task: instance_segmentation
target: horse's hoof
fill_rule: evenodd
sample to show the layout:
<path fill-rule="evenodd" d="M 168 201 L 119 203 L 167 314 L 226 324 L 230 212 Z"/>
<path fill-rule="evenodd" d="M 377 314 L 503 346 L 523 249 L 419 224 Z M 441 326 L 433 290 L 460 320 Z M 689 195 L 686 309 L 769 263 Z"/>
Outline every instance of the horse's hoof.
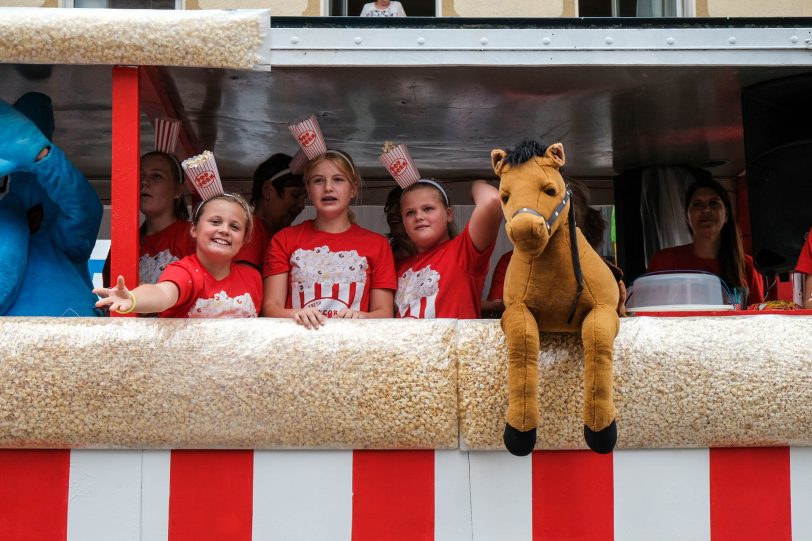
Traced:
<path fill-rule="evenodd" d="M 594 432 L 585 425 L 584 428 L 584 437 L 589 448 L 595 452 L 602 454 L 608 454 L 614 449 L 617 439 L 617 432 L 616 421 L 613 420 L 611 424 L 598 432 Z"/>
<path fill-rule="evenodd" d="M 503 439 L 507 450 L 512 454 L 516 456 L 525 456 L 531 453 L 535 447 L 536 439 L 536 428 L 523 432 L 518 430 L 506 423 Z"/>

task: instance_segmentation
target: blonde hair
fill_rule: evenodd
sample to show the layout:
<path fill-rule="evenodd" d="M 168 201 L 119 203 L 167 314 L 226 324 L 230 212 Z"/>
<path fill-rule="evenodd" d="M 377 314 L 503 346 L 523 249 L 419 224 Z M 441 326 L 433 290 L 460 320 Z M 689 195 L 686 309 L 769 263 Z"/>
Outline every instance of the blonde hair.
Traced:
<path fill-rule="evenodd" d="M 204 208 L 211 202 L 217 200 L 222 200 L 236 203 L 241 206 L 246 215 L 244 245 L 250 241 L 253 230 L 253 218 L 252 209 L 248 202 L 240 195 L 235 193 L 227 193 L 215 196 L 201 203 L 197 208 L 194 214 L 193 220 L 193 224 L 197 225 L 203 213 Z"/>
<path fill-rule="evenodd" d="M 363 180 L 358 171 L 350 155 L 345 152 L 338 150 L 328 150 L 325 154 L 309 161 L 305 167 L 303 174 L 304 184 L 306 188 L 310 182 L 312 172 L 316 165 L 326 160 L 330 162 L 334 165 L 345 175 L 357 192 L 357 197 L 360 197 L 360 193 L 363 186 Z M 356 216 L 352 210 L 348 208 L 349 221 L 353 224 L 357 223 Z"/>

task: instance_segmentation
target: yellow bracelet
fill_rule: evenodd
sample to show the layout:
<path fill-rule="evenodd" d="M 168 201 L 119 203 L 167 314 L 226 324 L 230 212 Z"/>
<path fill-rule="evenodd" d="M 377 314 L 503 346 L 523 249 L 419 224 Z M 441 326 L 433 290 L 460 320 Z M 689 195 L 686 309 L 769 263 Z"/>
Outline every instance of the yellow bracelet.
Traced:
<path fill-rule="evenodd" d="M 128 294 L 132 303 L 130 308 L 126 310 L 122 311 L 123 310 L 117 310 L 115 311 L 119 314 L 128 314 L 134 311 L 136 307 L 137 303 L 136 298 L 132 292 L 128 290 Z"/>

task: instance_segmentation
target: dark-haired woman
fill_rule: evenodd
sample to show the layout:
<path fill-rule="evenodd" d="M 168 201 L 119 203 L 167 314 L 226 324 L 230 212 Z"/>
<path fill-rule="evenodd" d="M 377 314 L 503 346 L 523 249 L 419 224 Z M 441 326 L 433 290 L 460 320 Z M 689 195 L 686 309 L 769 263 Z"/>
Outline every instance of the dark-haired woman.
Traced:
<path fill-rule="evenodd" d="M 761 276 L 755 270 L 752 258 L 744 254 L 740 234 L 732 213 L 731 201 L 729 195 L 722 185 L 711 179 L 699 180 L 689 188 L 686 196 L 685 207 L 687 223 L 693 239 L 690 244 L 665 249 L 656 253 L 649 264 L 648 271 L 687 270 L 700 270 L 710 272 L 720 277 L 730 289 L 743 287 L 748 289 L 747 305 L 763 302 L 763 284 Z"/>

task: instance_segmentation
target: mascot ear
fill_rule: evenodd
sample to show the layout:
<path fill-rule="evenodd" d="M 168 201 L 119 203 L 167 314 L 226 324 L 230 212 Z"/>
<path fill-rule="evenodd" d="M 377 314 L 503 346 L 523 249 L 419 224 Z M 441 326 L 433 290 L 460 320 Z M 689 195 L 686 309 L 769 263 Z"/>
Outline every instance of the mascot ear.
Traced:
<path fill-rule="evenodd" d="M 555 164 L 560 168 L 565 164 L 565 156 L 563 146 L 561 143 L 556 143 L 549 146 L 545 154 L 545 157 L 552 159 Z"/>
<path fill-rule="evenodd" d="M 494 171 L 497 176 L 500 176 L 503 168 L 505 164 L 505 158 L 507 157 L 507 153 L 501 149 L 494 149 L 491 153 L 492 166 Z"/>

